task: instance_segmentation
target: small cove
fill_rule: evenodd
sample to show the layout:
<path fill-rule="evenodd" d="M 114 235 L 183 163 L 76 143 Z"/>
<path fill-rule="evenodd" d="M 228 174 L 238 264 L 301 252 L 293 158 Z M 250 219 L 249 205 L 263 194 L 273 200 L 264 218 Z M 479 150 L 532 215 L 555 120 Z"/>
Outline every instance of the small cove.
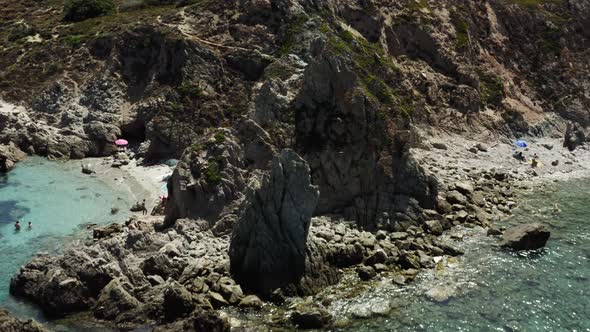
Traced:
<path fill-rule="evenodd" d="M 125 192 L 118 192 L 95 176 L 81 175 L 79 162 L 56 162 L 37 157 L 31 157 L 17 166 L 12 172 L 0 176 L 0 254 L 0 305 L 22 318 L 35 318 L 44 320 L 37 310 L 11 297 L 9 291 L 10 278 L 17 273 L 19 268 L 38 252 L 56 253 L 77 240 L 88 238 L 89 231 L 85 229 L 88 224 L 103 224 L 122 221 L 126 216 L 130 203 Z M 14 222 L 21 219 L 22 226 L 20 231 L 15 231 Z M 110 215 L 111 207 L 117 207 L 120 212 L 114 215 Z M 27 224 L 31 220 L 33 227 L 28 229 Z"/>

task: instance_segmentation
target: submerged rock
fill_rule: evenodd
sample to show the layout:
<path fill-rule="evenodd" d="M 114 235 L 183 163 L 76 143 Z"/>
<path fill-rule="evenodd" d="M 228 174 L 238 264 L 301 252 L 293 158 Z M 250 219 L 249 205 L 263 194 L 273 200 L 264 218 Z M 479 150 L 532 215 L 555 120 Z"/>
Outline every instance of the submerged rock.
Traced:
<path fill-rule="evenodd" d="M 455 295 L 456 291 L 457 290 L 453 287 L 445 285 L 441 285 L 443 286 L 436 286 L 427 291 L 425 294 L 428 299 L 434 302 L 443 303 L 448 301 Z"/>
<path fill-rule="evenodd" d="M 332 315 L 324 308 L 318 305 L 305 304 L 307 305 L 301 305 L 293 312 L 291 316 L 291 320 L 298 328 L 305 329 L 318 329 L 323 328 L 330 324 L 332 320 Z"/>
<path fill-rule="evenodd" d="M 503 239 L 502 244 L 503 247 L 508 247 L 517 251 L 524 250 L 535 250 L 544 247 L 550 236 L 550 232 L 545 225 L 538 223 L 532 223 L 530 224 L 525 224 L 510 228 L 505 231 L 502 236 Z"/>

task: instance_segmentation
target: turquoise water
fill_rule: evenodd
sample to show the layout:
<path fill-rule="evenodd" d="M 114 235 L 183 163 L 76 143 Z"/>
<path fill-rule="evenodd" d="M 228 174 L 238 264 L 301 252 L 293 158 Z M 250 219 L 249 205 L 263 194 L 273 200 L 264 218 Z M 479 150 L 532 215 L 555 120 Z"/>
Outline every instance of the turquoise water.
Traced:
<path fill-rule="evenodd" d="M 0 301 L 1 305 L 22 316 L 36 316 L 29 306 L 22 304 L 9 296 L 9 279 L 18 272 L 19 268 L 38 252 L 56 253 L 66 244 L 78 239 L 87 238 L 90 233 L 85 226 L 90 223 L 101 224 L 123 220 L 130 204 L 119 194 L 95 177 L 81 174 L 79 163 L 73 162 L 51 162 L 41 158 L 33 157 L 20 164 L 11 172 L 6 175 L 0 175 Z M 15 231 L 14 223 L 17 219 L 21 220 L 21 231 Z M 112 206 L 118 207 L 121 212 L 113 216 L 110 212 Z M 28 229 L 27 224 L 31 220 L 32 228 Z"/>
<path fill-rule="evenodd" d="M 503 223 L 507 225 L 528 222 L 545 222 L 551 227 L 552 235 L 545 250 L 525 255 L 518 255 L 499 249 L 495 239 L 486 236 L 483 229 L 468 229 L 463 232 L 471 234 L 458 244 L 467 252 L 457 263 L 451 264 L 441 273 L 431 272 L 421 276 L 416 284 L 402 289 L 384 286 L 350 302 L 337 304 L 336 311 L 350 313 L 362 306 L 374 305 L 388 301 L 395 304 L 392 312 L 385 317 L 355 323 L 346 331 L 590 331 L 590 181 L 574 181 L 557 185 L 549 190 L 538 190 L 525 196 L 521 206 L 512 218 Z M 445 285 L 455 289 L 454 295 L 447 303 L 435 303 L 425 299 L 424 292 L 434 285 Z"/>

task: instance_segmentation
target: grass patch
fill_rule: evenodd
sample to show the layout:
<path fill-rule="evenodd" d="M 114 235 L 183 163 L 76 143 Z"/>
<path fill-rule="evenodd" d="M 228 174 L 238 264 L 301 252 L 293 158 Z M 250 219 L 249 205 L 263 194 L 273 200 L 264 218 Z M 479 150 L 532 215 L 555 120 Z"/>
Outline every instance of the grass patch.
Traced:
<path fill-rule="evenodd" d="M 396 107 L 404 113 L 411 114 L 413 109 L 413 102 L 403 101 L 398 92 L 384 79 L 387 73 L 399 73 L 400 70 L 389 55 L 384 51 L 379 43 L 371 43 L 361 37 L 357 37 L 347 30 L 342 30 L 335 33 L 327 23 L 320 27 L 322 32 L 328 36 L 328 44 L 331 50 L 353 60 L 354 69 L 360 79 L 362 87 L 366 93 L 384 106 L 392 107 Z"/>
<path fill-rule="evenodd" d="M 183 97 L 194 98 L 198 98 L 202 95 L 202 91 L 200 87 L 192 82 L 184 82 L 175 90 Z"/>
<path fill-rule="evenodd" d="M 508 3 L 518 4 L 518 5 L 527 7 L 532 8 L 538 7 L 538 6 L 546 4 L 552 4 L 561 5 L 565 4 L 565 0 L 503 0 Z"/>
<path fill-rule="evenodd" d="M 215 142 L 218 143 L 222 143 L 224 142 L 226 138 L 223 132 L 219 131 L 215 133 L 214 138 Z"/>
<path fill-rule="evenodd" d="M 480 93 L 482 100 L 487 104 L 499 105 L 502 101 L 504 97 L 504 85 L 500 77 L 493 74 L 484 72 L 482 71 L 478 71 L 478 74 L 480 82 Z"/>
<path fill-rule="evenodd" d="M 453 19 L 452 22 L 455 28 L 456 32 L 456 48 L 462 49 L 468 46 L 469 42 L 469 34 L 470 26 L 469 22 L 462 18 L 456 17 L 458 18 Z"/>
<path fill-rule="evenodd" d="M 302 14 L 293 19 L 288 25 L 284 40 L 278 51 L 279 56 L 287 55 L 287 54 L 291 53 L 296 44 L 298 35 L 305 31 L 305 25 L 308 21 L 308 17 L 306 15 Z"/>
<path fill-rule="evenodd" d="M 412 3 L 408 5 L 408 8 L 412 11 L 419 11 L 423 9 L 430 9 L 428 2 L 428 0 L 419 0 L 417 1 Z"/>
<path fill-rule="evenodd" d="M 70 46 L 74 48 L 77 48 L 81 46 L 89 40 L 91 36 L 83 34 L 78 34 L 76 35 L 65 36 L 64 41 Z"/>
<path fill-rule="evenodd" d="M 221 166 L 219 161 L 214 159 L 210 159 L 207 164 L 204 170 L 203 174 L 205 179 L 208 184 L 215 185 L 221 182 L 222 179 L 221 174 Z"/>

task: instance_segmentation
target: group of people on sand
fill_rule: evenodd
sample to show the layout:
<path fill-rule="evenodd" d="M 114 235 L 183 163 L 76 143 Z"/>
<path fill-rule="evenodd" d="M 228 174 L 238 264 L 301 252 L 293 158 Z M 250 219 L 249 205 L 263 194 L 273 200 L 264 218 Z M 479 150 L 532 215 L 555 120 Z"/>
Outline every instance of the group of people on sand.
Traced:
<path fill-rule="evenodd" d="M 19 220 L 18 219 L 15 223 L 15 229 L 16 231 L 20 231 L 21 227 L 21 224 Z M 27 229 L 30 230 L 32 229 L 32 222 L 30 221 L 29 220 Z"/>
<path fill-rule="evenodd" d="M 535 153 L 534 153 L 531 159 L 531 167 L 534 168 L 538 167 L 539 165 L 539 158 L 537 154 Z M 525 156 L 522 151 L 517 151 L 513 156 L 517 159 L 521 161 L 526 162 L 527 160 Z"/>

